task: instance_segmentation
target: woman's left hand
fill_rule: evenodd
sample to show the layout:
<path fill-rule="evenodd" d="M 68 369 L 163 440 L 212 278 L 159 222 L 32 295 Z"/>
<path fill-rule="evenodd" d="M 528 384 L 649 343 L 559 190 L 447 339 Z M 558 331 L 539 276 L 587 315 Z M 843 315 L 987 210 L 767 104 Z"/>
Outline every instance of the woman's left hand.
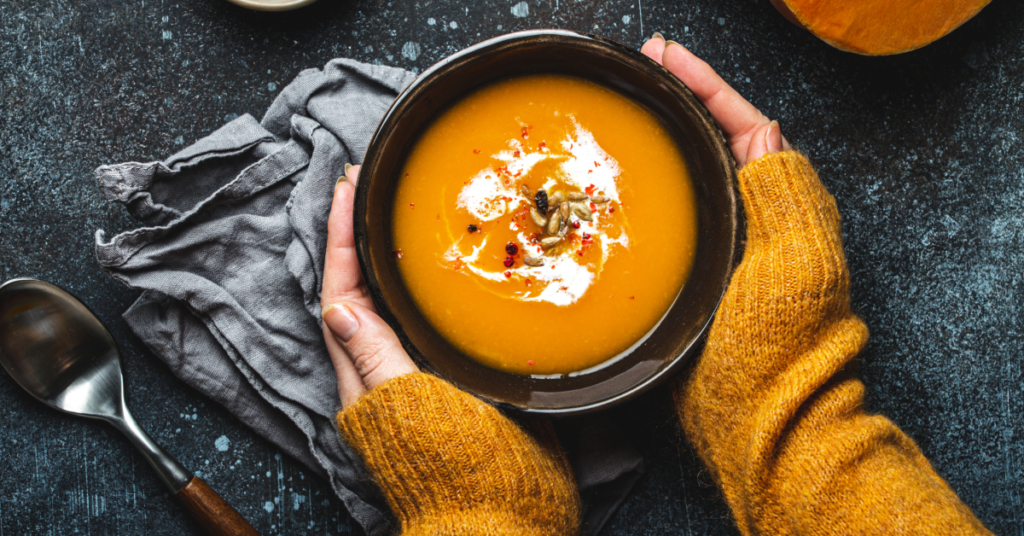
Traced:
<path fill-rule="evenodd" d="M 418 371 L 417 367 L 405 351 L 392 328 L 378 316 L 364 284 L 357 259 L 353 229 L 353 208 L 355 188 L 360 166 L 352 166 L 338 183 L 335 190 L 328 225 L 327 245 L 321 301 L 325 341 L 338 378 L 338 389 L 343 409 L 347 408 L 367 392 L 393 378 Z"/>

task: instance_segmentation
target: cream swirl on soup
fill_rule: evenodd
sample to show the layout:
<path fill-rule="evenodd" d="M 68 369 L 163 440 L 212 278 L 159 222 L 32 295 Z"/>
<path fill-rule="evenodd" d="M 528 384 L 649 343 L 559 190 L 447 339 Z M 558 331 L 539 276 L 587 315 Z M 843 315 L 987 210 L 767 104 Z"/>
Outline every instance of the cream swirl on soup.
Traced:
<path fill-rule="evenodd" d="M 488 280 L 507 283 L 515 287 L 509 296 L 524 301 L 541 301 L 563 306 L 574 303 L 586 293 L 611 255 L 620 248 L 628 248 L 629 240 L 625 225 L 610 218 L 620 200 L 616 183 L 621 173 L 619 163 L 602 149 L 592 134 L 570 116 L 573 128 L 558 144 L 533 147 L 529 143 L 529 125 L 523 125 L 520 136 L 508 140 L 508 148 L 492 156 L 492 161 L 503 165 L 483 169 L 465 184 L 458 195 L 457 210 L 467 212 L 482 223 L 492 222 L 513 215 L 524 207 L 528 209 L 536 203 L 533 197 L 525 194 L 522 185 L 537 184 L 549 195 L 592 192 L 606 199 L 600 208 L 587 197 L 583 204 L 591 213 L 591 222 L 572 214 L 566 224 L 574 229 L 563 236 L 566 246 L 579 237 L 579 247 L 563 247 L 548 255 L 538 243 L 533 222 L 509 221 L 509 227 L 515 234 L 515 242 L 520 251 L 544 258 L 544 265 L 536 266 L 518 263 L 511 267 L 495 266 L 481 258 L 481 252 L 490 245 L 487 237 L 478 245 L 466 248 L 462 236 L 447 249 L 444 258 L 449 264 L 459 259 L 472 274 Z M 547 173 L 530 173 L 546 161 L 555 165 L 546 169 Z M 600 262 L 594 262 L 587 255 L 592 248 L 600 251 Z M 537 282 L 529 288 L 520 288 L 519 279 L 528 279 Z"/>

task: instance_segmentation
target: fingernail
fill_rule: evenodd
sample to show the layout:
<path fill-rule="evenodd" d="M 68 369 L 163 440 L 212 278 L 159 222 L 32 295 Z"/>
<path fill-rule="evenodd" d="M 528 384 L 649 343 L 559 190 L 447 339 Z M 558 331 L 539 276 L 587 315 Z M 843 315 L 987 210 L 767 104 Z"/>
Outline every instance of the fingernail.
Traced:
<path fill-rule="evenodd" d="M 656 32 L 652 35 L 651 39 L 658 39 L 665 40 L 664 36 L 659 32 Z"/>
<path fill-rule="evenodd" d="M 684 50 L 688 50 L 684 46 L 677 42 L 673 40 L 667 40 L 666 42 L 666 46 L 670 45 L 674 45 L 679 47 L 683 49 Z"/>
<path fill-rule="evenodd" d="M 352 165 L 346 162 L 344 174 L 336 180 L 336 190 L 338 185 L 349 180 L 348 177 L 348 173 Z"/>
<path fill-rule="evenodd" d="M 765 135 L 765 139 L 767 151 L 770 154 L 777 153 L 782 150 L 782 142 L 780 129 L 777 121 L 773 120 L 769 125 Z"/>
<path fill-rule="evenodd" d="M 351 340 L 359 329 L 359 323 L 355 316 L 349 308 L 341 304 L 330 304 L 322 309 L 322 318 L 332 333 L 346 343 Z"/>

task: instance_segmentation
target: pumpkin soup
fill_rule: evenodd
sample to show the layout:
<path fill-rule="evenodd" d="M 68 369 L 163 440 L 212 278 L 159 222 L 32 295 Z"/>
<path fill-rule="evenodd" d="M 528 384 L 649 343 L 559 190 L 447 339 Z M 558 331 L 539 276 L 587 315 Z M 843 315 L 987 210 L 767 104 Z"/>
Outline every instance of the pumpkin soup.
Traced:
<path fill-rule="evenodd" d="M 485 365 L 508 372 L 529 375 L 567 374 L 598 366 L 630 348 L 655 327 L 673 303 L 690 271 L 696 246 L 697 218 L 694 194 L 683 157 L 667 131 L 650 113 L 620 94 L 585 80 L 559 75 L 533 75 L 514 78 L 483 87 L 442 113 L 424 132 L 408 156 L 396 192 L 393 221 L 394 255 L 408 291 L 427 320 L 457 348 Z"/>

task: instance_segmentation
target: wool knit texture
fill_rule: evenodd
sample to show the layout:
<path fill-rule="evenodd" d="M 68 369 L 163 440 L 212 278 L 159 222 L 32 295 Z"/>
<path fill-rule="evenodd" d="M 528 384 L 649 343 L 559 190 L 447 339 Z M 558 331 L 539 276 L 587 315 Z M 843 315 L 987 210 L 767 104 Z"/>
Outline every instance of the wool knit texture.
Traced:
<path fill-rule="evenodd" d="M 904 534 L 964 535 L 989 533 L 937 474 L 913 442 L 888 419 L 863 411 L 864 385 L 853 376 L 855 358 L 869 338 L 865 324 L 850 311 L 849 276 L 841 242 L 840 218 L 834 201 L 804 156 L 792 151 L 764 156 L 740 170 L 739 185 L 747 213 L 747 246 L 717 314 L 703 352 L 691 373 L 678 382 L 674 400 L 687 435 L 719 484 L 743 535 L 799 535 Z"/>
<path fill-rule="evenodd" d="M 744 535 L 953 535 L 990 534 L 930 466 L 913 441 L 887 419 L 863 411 L 864 385 L 853 376 L 855 357 L 867 342 L 867 326 L 850 311 L 849 284 L 836 205 L 805 158 L 794 151 L 763 156 L 740 171 L 739 184 L 747 215 L 747 246 L 718 311 L 705 348 L 692 370 L 675 384 L 675 403 L 687 436 L 715 477 Z M 417 374 L 392 379 L 337 416 L 340 430 L 366 462 L 408 535 L 572 535 L 576 530 L 579 506 L 571 473 L 549 427 L 539 426 L 534 439 L 494 409 L 433 376 Z"/>
<path fill-rule="evenodd" d="M 574 534 L 578 530 L 579 500 L 569 463 L 560 448 L 551 425 L 542 421 L 531 421 L 529 434 L 495 409 L 432 375 L 416 373 L 389 380 L 337 415 L 338 424 L 343 435 L 362 457 L 400 522 L 403 535 L 496 535 L 549 536 Z"/>

